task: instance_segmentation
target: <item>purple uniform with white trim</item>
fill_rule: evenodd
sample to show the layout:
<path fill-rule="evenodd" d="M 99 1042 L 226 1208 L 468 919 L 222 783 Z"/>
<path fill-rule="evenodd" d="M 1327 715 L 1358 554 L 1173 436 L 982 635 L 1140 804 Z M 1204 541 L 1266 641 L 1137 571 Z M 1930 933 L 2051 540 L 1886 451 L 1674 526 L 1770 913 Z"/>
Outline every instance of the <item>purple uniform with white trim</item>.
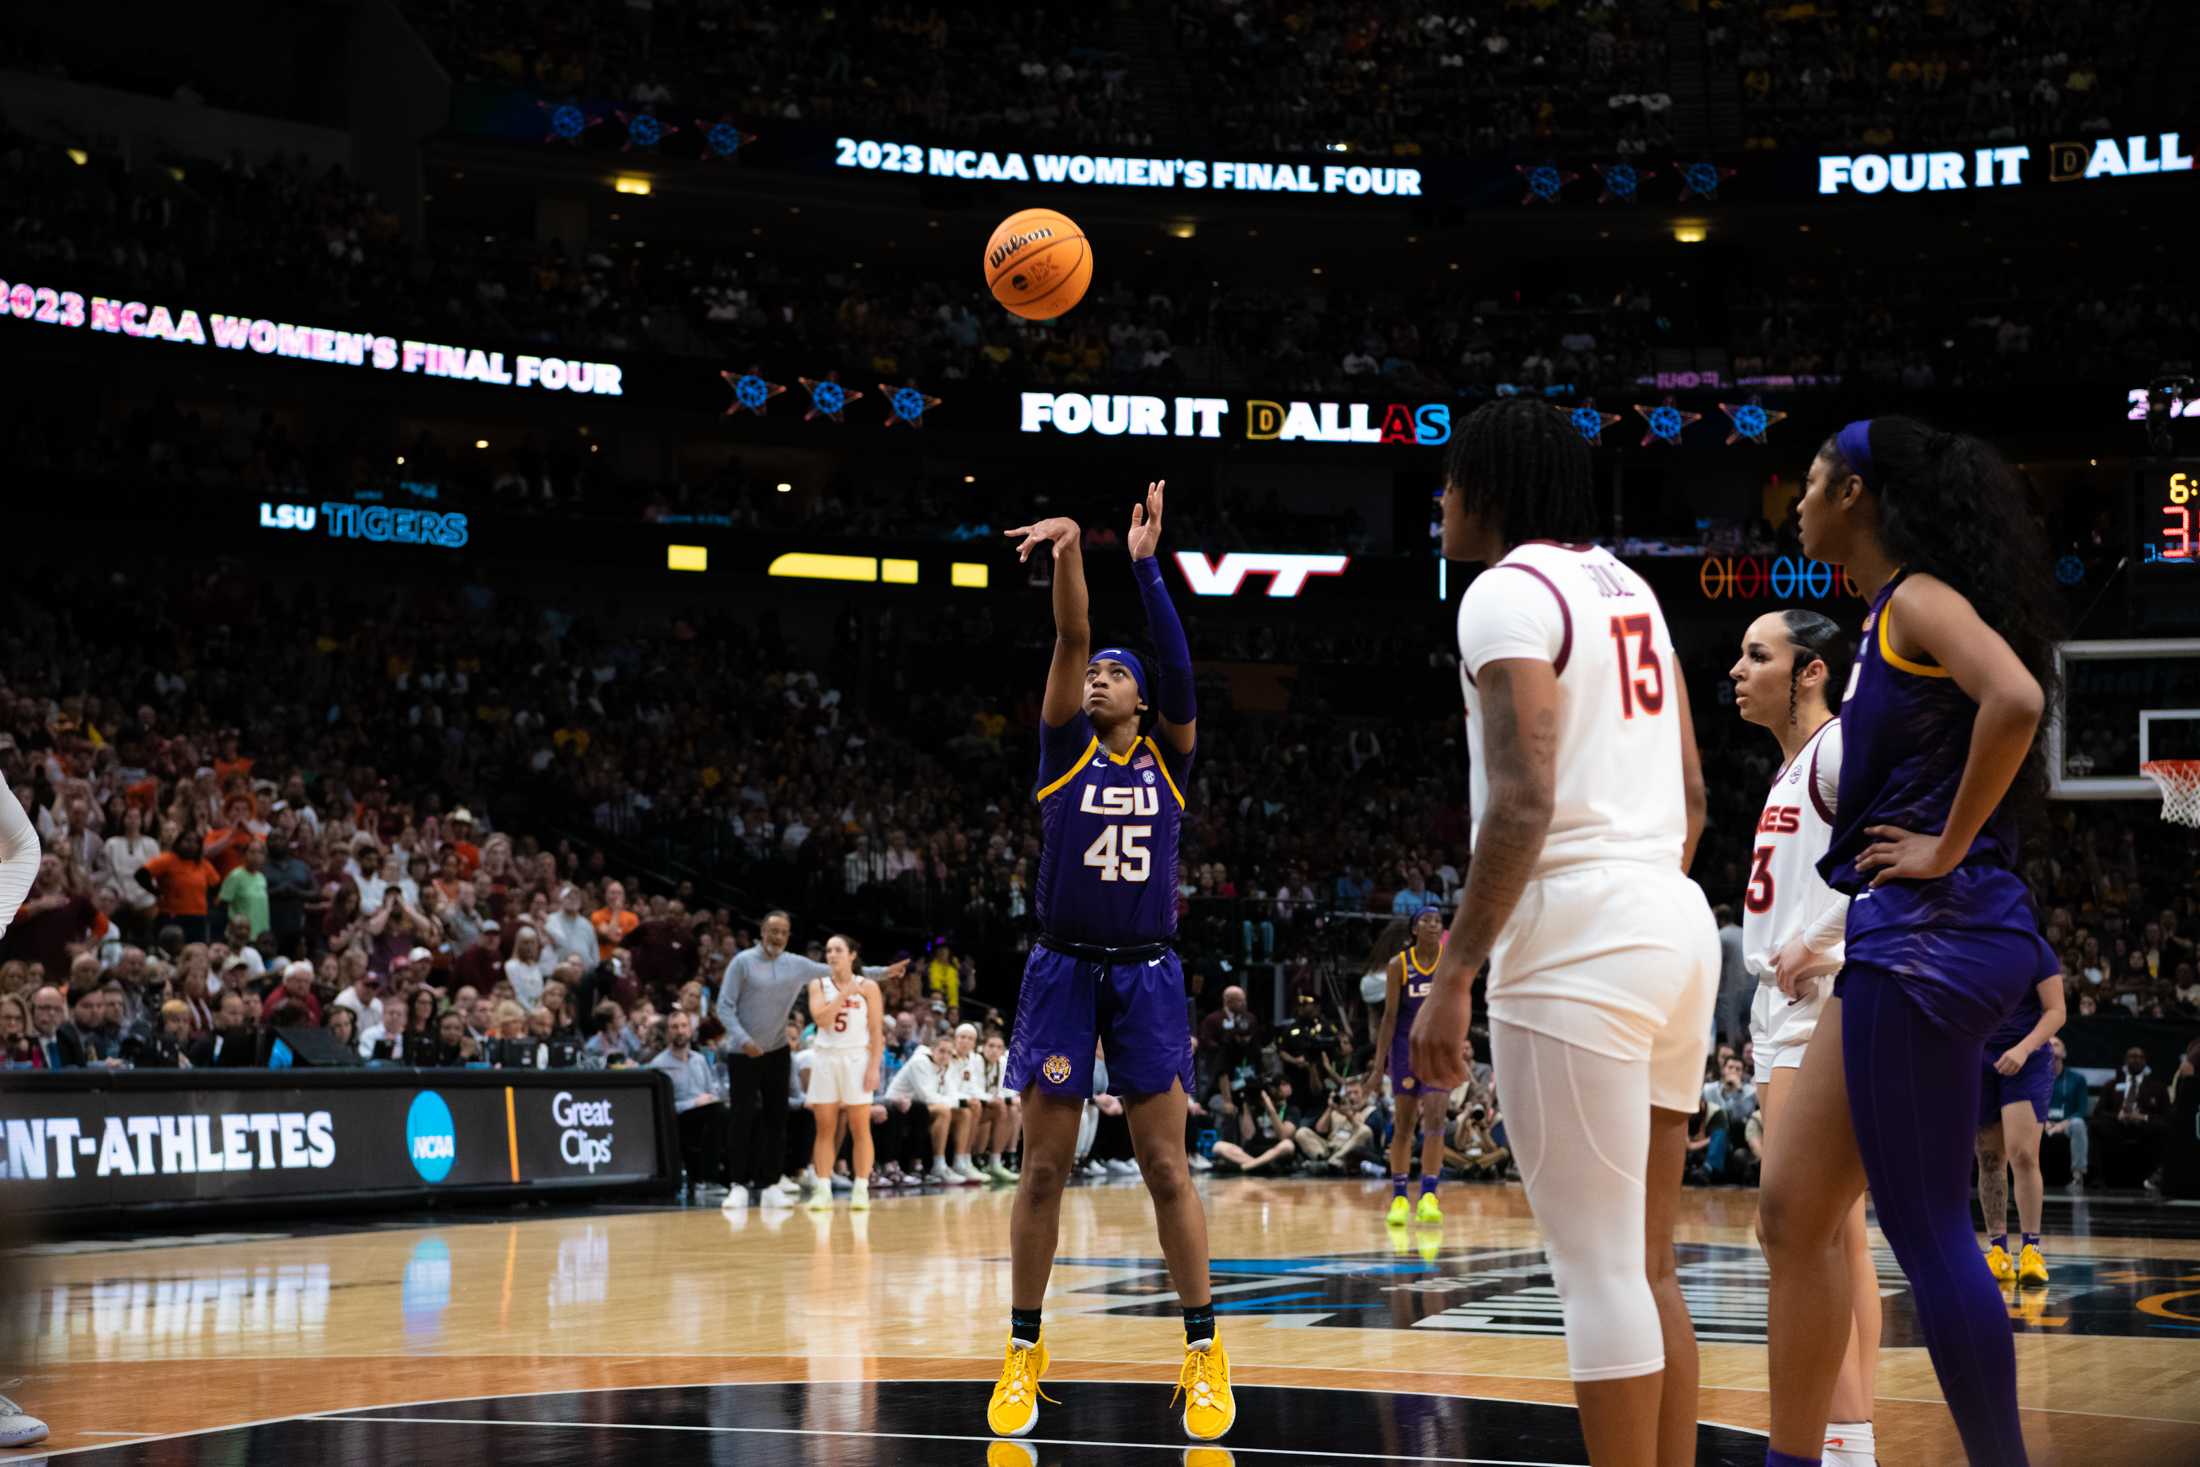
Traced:
<path fill-rule="evenodd" d="M 1425 970 L 1420 967 L 1413 949 L 1409 947 L 1402 953 L 1403 977 L 1396 1027 L 1387 1061 L 1387 1068 L 1395 1090 L 1403 1095 L 1418 1095 L 1425 1088 L 1411 1066 L 1410 1049 L 1411 1030 L 1420 1007 L 1430 994 L 1433 986 L 1433 966 Z"/>
<path fill-rule="evenodd" d="M 1089 1097 L 1096 1041 L 1105 1041 L 1110 1089 L 1129 1095 L 1165 1093 L 1174 1083 L 1193 1090 L 1192 1038 L 1179 957 L 1166 949 L 1128 961 L 1103 961 L 1050 947 L 1045 939 L 1088 948 L 1134 948 L 1165 943 L 1175 936 L 1180 837 L 1192 754 L 1173 750 L 1165 738 L 1144 735 L 1121 757 L 1105 750 L 1089 718 L 1081 711 L 1061 727 L 1042 726 L 1040 771 L 1034 792 L 1042 811 L 1043 844 L 1033 903 L 1043 935 L 1026 965 L 1006 1072 L 1005 1087 L 1018 1093 L 1035 1084 L 1048 1094 Z"/>
<path fill-rule="evenodd" d="M 1881 589 L 1863 623 L 1863 635 L 1841 711 L 1844 745 L 1832 842 L 1818 869 L 1830 886 L 1851 896 L 1845 936 L 1845 964 L 1887 971 L 1936 1026 L 1982 1043 L 2042 980 L 2059 972 L 2059 961 L 2039 934 L 2029 892 L 2013 868 L 2019 843 L 2015 819 L 2004 805 L 1984 824 L 1956 869 L 1932 881 L 1895 880 L 1875 888 L 1854 861 L 1872 840 L 1865 829 L 1884 824 L 1923 834 L 1945 829 L 1967 759 L 1977 707 L 1943 667 L 1914 662 L 1896 653 L 1890 632 L 1891 598 L 1904 577 L 1899 573 Z"/>

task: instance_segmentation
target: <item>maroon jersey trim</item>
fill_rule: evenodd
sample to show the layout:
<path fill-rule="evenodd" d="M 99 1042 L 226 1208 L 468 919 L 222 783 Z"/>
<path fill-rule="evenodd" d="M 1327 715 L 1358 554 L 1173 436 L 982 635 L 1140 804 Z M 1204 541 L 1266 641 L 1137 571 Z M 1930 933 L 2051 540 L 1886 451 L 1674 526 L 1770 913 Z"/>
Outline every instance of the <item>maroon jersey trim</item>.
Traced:
<path fill-rule="evenodd" d="M 1553 582 L 1540 570 L 1530 565 L 1507 561 L 1492 565 L 1490 569 L 1515 569 L 1531 575 L 1549 590 L 1558 604 L 1562 618 L 1562 643 L 1553 663 L 1554 675 L 1562 675 L 1568 663 L 1573 642 L 1573 630 L 1570 609 L 1565 599 Z M 1470 684 L 1474 681 L 1470 673 Z"/>

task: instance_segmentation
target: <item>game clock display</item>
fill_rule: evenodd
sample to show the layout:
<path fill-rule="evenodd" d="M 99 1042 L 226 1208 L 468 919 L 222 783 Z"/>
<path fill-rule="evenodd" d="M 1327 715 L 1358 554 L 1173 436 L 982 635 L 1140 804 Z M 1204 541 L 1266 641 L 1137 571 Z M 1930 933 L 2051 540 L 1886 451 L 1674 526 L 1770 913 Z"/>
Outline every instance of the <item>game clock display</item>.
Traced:
<path fill-rule="evenodd" d="M 2133 568 L 2140 585 L 2200 591 L 2200 461 L 2182 461 L 2141 468 L 2135 501 Z"/>

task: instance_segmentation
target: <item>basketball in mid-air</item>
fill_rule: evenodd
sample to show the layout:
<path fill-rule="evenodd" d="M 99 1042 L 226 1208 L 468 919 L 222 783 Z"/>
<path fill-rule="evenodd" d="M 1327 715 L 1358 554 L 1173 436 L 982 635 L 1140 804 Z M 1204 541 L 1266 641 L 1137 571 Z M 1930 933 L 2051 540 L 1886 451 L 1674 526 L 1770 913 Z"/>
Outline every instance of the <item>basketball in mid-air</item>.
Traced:
<path fill-rule="evenodd" d="M 1046 320 L 1063 315 L 1082 299 L 1092 279 L 1093 259 L 1090 244 L 1077 224 L 1058 212 L 1044 208 L 1018 211 L 997 226 L 986 246 L 984 261 L 987 286 L 999 303 L 1012 312 L 1027 319 Z"/>

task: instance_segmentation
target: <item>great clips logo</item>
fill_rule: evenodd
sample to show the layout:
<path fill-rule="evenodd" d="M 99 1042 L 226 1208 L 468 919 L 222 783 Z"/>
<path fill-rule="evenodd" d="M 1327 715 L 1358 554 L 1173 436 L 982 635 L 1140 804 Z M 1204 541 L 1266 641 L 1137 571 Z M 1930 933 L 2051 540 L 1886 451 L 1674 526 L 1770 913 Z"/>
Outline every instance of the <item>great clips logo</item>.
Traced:
<path fill-rule="evenodd" d="M 1212 562 L 1199 552 L 1176 552 L 1175 560 L 1191 591 L 1200 596 L 1233 596 L 1249 577 L 1264 576 L 1270 578 L 1266 594 L 1273 599 L 1298 597 L 1311 576 L 1332 576 L 1342 574 L 1350 563 L 1346 555 L 1251 552 L 1228 552 Z"/>
<path fill-rule="evenodd" d="M 608 1166 L 612 1163 L 615 1119 L 611 1100 L 578 1100 L 568 1091 L 558 1091 L 552 1099 L 551 1112 L 553 1123 L 560 1128 L 559 1156 L 567 1165 L 584 1168 L 591 1176 L 599 1166 Z"/>

